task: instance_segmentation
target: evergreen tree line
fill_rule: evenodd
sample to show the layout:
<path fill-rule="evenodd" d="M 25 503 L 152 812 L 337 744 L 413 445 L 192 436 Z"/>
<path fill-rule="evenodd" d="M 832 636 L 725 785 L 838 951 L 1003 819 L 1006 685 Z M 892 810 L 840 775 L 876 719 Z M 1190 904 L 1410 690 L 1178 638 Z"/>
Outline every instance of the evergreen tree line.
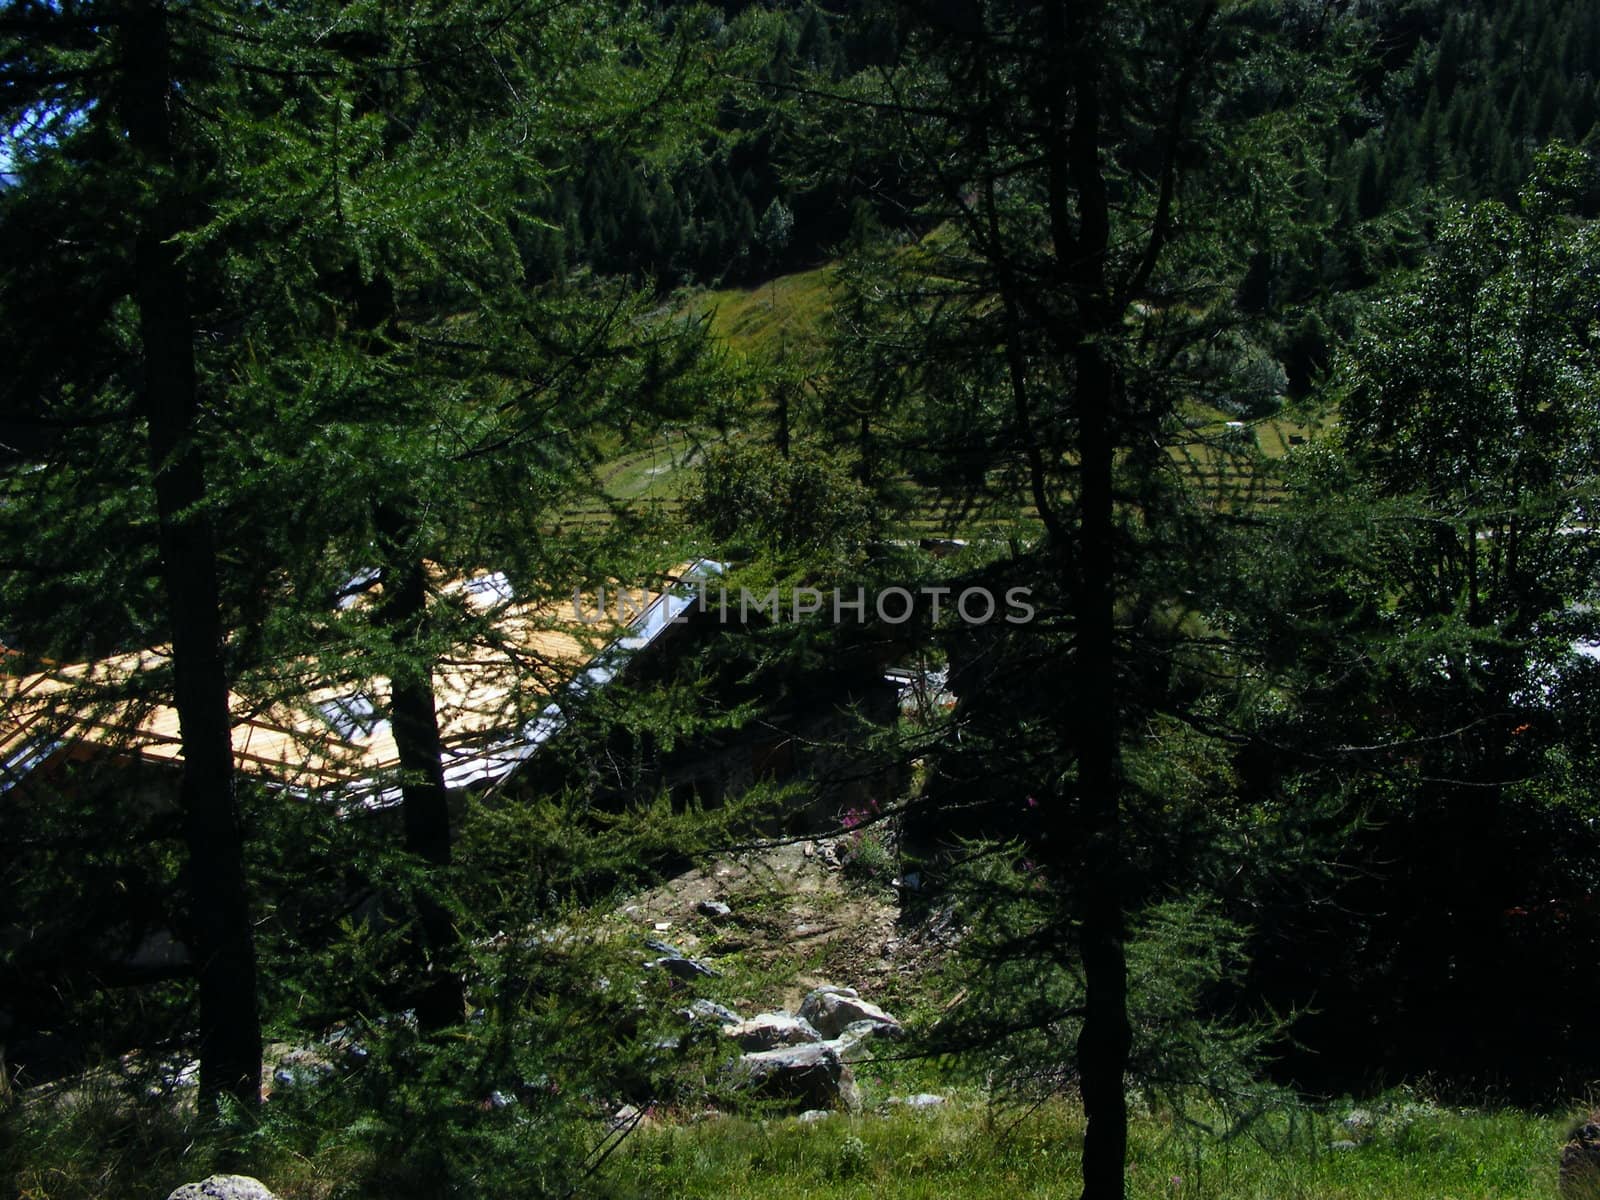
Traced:
<path fill-rule="evenodd" d="M 786 90 L 803 77 L 836 81 L 896 59 L 898 17 L 892 7 L 868 1 L 835 12 L 815 5 L 728 5 L 707 32 L 715 39 L 757 36 L 765 50 L 723 98 L 714 134 L 690 154 L 668 164 L 600 149 L 546 197 L 530 206 L 521 245 L 530 270 L 542 276 L 586 267 L 598 272 L 647 279 L 666 289 L 685 284 L 749 284 L 829 258 L 849 230 L 850 204 L 858 191 L 837 180 L 808 185 L 785 172 L 782 165 L 792 154 L 783 114 L 772 102 L 791 98 Z"/>
<path fill-rule="evenodd" d="M 1532 167 L 1534 150 L 1551 140 L 1587 147 L 1600 111 L 1600 18 L 1584 3 L 1506 3 L 1484 0 L 1465 6 L 1421 1 L 1361 10 L 1366 27 L 1355 85 L 1363 102 L 1318 136 L 1329 167 L 1305 198 L 1335 220 L 1335 236 L 1316 246 L 1264 248 L 1245 285 L 1255 304 L 1278 313 L 1318 297 L 1370 286 L 1387 263 L 1415 260 L 1416 236 L 1371 226 L 1386 215 L 1413 211 L 1424 198 L 1513 200 Z M 772 112 L 731 98 L 724 105 L 718 137 L 671 170 L 602 153 L 532 212 L 539 224 L 525 235 L 525 253 L 545 271 L 588 265 L 596 270 L 636 274 L 662 283 L 746 284 L 829 258 L 849 233 L 851 202 L 862 195 L 866 181 L 820 180 L 781 170 L 794 157 Z M 798 79 L 835 81 L 896 62 L 908 13 L 865 3 L 831 11 L 814 6 L 726 9 L 730 26 L 761 24 L 770 52 L 753 77 L 769 87 L 765 99 L 782 98 Z M 1325 364 L 1324 313 L 1286 335 L 1291 380 L 1302 388 L 1310 366 Z M 909 212 L 888 164 L 878 163 L 869 189 L 896 202 L 878 205 L 880 219 L 902 224 Z M 1585 191 L 1584 212 L 1600 203 L 1598 186 Z"/>

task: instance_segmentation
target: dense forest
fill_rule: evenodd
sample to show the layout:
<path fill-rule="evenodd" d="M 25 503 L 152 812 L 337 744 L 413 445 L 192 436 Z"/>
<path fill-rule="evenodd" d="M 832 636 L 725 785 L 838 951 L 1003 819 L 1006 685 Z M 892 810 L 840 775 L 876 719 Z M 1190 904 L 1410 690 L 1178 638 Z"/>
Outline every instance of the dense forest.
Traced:
<path fill-rule="evenodd" d="M 1281 1196 L 1600 1196 L 1600 1054 L 1586 1026 L 1600 976 L 1600 617 L 1596 471 L 1600 419 L 1600 8 L 1572 0 L 1094 0 L 1082 3 L 721 3 L 3 0 L 0 43 L 0 1182 L 18 1197 L 179 1196 Z"/>

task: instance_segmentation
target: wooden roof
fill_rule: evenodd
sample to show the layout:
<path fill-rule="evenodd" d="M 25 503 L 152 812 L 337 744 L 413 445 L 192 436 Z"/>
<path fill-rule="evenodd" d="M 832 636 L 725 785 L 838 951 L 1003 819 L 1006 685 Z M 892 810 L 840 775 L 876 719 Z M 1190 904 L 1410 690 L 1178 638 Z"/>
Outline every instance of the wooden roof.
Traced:
<path fill-rule="evenodd" d="M 491 616 L 494 636 L 459 648 L 435 664 L 434 686 L 449 783 L 457 787 L 505 775 L 563 722 L 555 702 L 563 688 L 605 682 L 616 672 L 608 657 L 647 644 L 688 602 L 669 591 L 651 591 L 643 613 L 608 611 L 606 621 L 583 622 L 571 600 L 535 606 L 513 602 L 502 577 L 481 576 L 442 588 L 463 593 L 466 603 Z M 56 759 L 128 754 L 154 763 L 182 760 L 177 710 L 154 693 L 153 681 L 170 668 L 170 649 L 163 647 L 21 676 L 0 673 L 0 791 L 5 791 L 33 770 Z M 391 779 L 399 760 L 386 712 L 389 680 L 378 675 L 358 682 L 311 681 L 293 703 L 231 693 L 233 749 L 238 767 L 296 790 L 356 789 L 376 804 L 399 798 Z M 681 579 L 705 564 L 689 564 L 668 578 Z"/>

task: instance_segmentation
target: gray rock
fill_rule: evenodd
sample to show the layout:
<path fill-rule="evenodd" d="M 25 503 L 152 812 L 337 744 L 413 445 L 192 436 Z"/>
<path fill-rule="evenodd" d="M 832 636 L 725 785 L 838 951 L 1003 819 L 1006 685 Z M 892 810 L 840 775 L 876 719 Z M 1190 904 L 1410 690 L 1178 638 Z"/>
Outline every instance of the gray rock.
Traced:
<path fill-rule="evenodd" d="M 900 1032 L 900 1026 L 896 1024 L 886 1024 L 881 1021 L 872 1019 L 863 1019 L 850 1022 L 840 1031 L 836 1040 L 858 1041 L 873 1037 L 892 1036 Z"/>
<path fill-rule="evenodd" d="M 1357 1149 L 1359 1145 L 1355 1142 L 1347 1139 L 1342 1139 L 1331 1142 L 1329 1148 L 1331 1151 L 1344 1152 Z"/>
<path fill-rule="evenodd" d="M 838 985 L 824 984 L 811 989 L 802 1002 L 802 1006 L 818 997 L 825 995 L 838 995 L 853 998 L 860 998 L 857 989 Z"/>
<path fill-rule="evenodd" d="M 156 1064 L 153 1076 L 149 1078 L 145 1091 L 146 1096 L 152 1100 L 168 1096 L 175 1092 L 198 1087 L 200 1070 L 199 1060 L 177 1056 L 162 1059 Z M 124 1066 L 130 1065 L 130 1059 L 124 1058 Z"/>
<path fill-rule="evenodd" d="M 732 917 L 732 908 L 724 902 L 712 900 L 702 900 L 696 904 L 696 911 L 701 915 L 716 920 L 723 920 Z"/>
<path fill-rule="evenodd" d="M 335 1074 L 335 1067 L 323 1050 L 311 1047 L 293 1047 L 280 1044 L 270 1048 L 266 1057 L 272 1068 L 270 1077 L 273 1090 L 314 1083 Z"/>
<path fill-rule="evenodd" d="M 738 1061 L 737 1067 L 753 1093 L 767 1099 L 792 1101 L 803 1109 L 842 1108 L 857 1112 L 860 1107 L 860 1095 L 852 1072 L 834 1049 L 823 1042 L 744 1054 Z"/>
<path fill-rule="evenodd" d="M 719 972 L 697 960 L 685 957 L 662 957 L 645 963 L 647 968 L 660 969 L 680 980 L 689 981 L 700 978 L 717 976 Z"/>
<path fill-rule="evenodd" d="M 818 1043 L 834 1048 L 844 1062 L 854 1065 L 870 1061 L 875 1057 L 865 1040 L 851 1041 L 832 1039 Z"/>
<path fill-rule="evenodd" d="M 888 1027 L 872 1021 L 857 1021 L 846 1027 L 837 1037 L 825 1040 L 825 1044 L 834 1047 L 846 1063 L 856 1063 L 873 1058 L 870 1043 L 875 1037 L 899 1033 L 899 1027 Z"/>
<path fill-rule="evenodd" d="M 743 1020 L 737 1012 L 719 1003 L 703 999 L 696 999 L 686 1009 L 680 1010 L 680 1015 L 691 1022 L 714 1021 L 723 1025 L 737 1025 Z"/>
<path fill-rule="evenodd" d="M 184 1184 L 171 1192 L 166 1200 L 279 1200 L 276 1196 L 258 1180 L 252 1177 L 236 1175 L 213 1175 L 202 1181 Z"/>
<path fill-rule="evenodd" d="M 803 1019 L 784 1012 L 761 1013 L 724 1030 L 726 1035 L 735 1039 L 743 1050 L 750 1051 L 763 1051 L 785 1046 L 819 1042 L 822 1036 L 811 1024 Z"/>
<path fill-rule="evenodd" d="M 798 1122 L 810 1124 L 830 1118 L 833 1114 L 832 1110 L 816 1109 L 812 1109 L 801 1112 L 796 1118 Z"/>
<path fill-rule="evenodd" d="M 818 988 L 809 993 L 800 1006 L 799 1015 L 809 1021 L 825 1039 L 836 1038 L 849 1027 L 861 1022 L 868 1022 L 878 1027 L 874 1032 L 881 1035 L 894 1036 L 902 1032 L 900 1023 L 879 1007 L 861 999 L 853 989 L 831 988 Z"/>

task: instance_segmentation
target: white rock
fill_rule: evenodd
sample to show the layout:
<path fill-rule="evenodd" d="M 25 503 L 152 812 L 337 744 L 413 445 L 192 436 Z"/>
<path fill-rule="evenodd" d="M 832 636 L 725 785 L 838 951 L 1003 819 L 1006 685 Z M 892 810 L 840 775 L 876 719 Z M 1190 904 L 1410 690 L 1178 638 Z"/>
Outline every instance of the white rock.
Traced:
<path fill-rule="evenodd" d="M 703 999 L 696 999 L 680 1014 L 692 1023 L 709 1020 L 724 1025 L 737 1025 L 743 1020 L 737 1012 L 716 1002 Z"/>
<path fill-rule="evenodd" d="M 724 1029 L 725 1034 L 735 1039 L 742 1049 L 749 1051 L 763 1051 L 785 1046 L 819 1042 L 822 1036 L 808 1021 L 785 1012 L 766 1012 Z"/>
<path fill-rule="evenodd" d="M 875 1032 L 893 1036 L 901 1031 L 901 1024 L 881 1008 L 860 998 L 852 989 L 818 988 L 808 994 L 799 1009 L 799 1015 L 809 1021 L 823 1037 L 829 1039 L 837 1037 L 848 1027 L 859 1022 L 869 1022 L 878 1027 Z"/>
<path fill-rule="evenodd" d="M 252 1177 L 236 1175 L 213 1175 L 202 1181 L 184 1184 L 171 1192 L 166 1200 L 279 1200 L 276 1196 L 258 1180 Z"/>

